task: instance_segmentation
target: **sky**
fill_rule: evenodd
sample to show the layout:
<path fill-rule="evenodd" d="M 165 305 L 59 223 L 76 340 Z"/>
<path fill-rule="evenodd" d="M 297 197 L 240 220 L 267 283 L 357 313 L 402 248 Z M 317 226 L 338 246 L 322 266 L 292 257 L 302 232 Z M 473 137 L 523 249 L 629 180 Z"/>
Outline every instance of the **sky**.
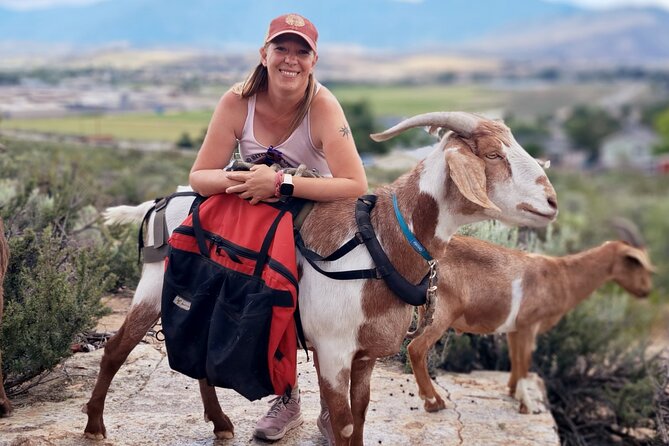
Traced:
<path fill-rule="evenodd" d="M 24 10 L 45 9 L 54 6 L 61 6 L 65 5 L 72 6 L 77 6 L 113 0 L 0 0 L 0 6 L 17 10 Z M 669 0 L 548 0 L 560 3 L 570 3 L 579 6 L 597 8 L 605 8 L 625 6 L 658 6 L 669 10 Z M 424 0 L 395 0 L 394 1 L 420 2 Z"/>

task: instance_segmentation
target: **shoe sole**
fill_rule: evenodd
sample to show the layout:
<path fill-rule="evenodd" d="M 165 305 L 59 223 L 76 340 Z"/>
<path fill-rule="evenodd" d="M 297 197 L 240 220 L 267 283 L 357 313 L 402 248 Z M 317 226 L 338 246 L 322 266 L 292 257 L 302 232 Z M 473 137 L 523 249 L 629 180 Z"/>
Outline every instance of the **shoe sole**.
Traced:
<path fill-rule="evenodd" d="M 327 446 L 334 446 L 335 444 L 334 440 L 331 440 L 329 433 L 326 427 L 324 426 L 322 421 L 320 417 L 317 420 L 317 426 L 319 430 L 327 442 Z"/>
<path fill-rule="evenodd" d="M 300 416 L 286 424 L 282 430 L 273 435 L 269 435 L 264 432 L 260 431 L 255 431 L 254 436 L 258 438 L 271 441 L 275 441 L 283 438 L 289 430 L 291 430 L 303 424 L 303 417 L 301 413 Z"/>

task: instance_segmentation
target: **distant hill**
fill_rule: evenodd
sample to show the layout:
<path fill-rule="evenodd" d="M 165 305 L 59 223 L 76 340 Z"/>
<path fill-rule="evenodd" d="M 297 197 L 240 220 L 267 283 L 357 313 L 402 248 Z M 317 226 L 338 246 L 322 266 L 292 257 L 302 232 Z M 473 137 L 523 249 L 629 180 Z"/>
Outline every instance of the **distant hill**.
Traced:
<path fill-rule="evenodd" d="M 633 65 L 658 65 L 669 68 L 669 12 L 660 9 L 648 8 L 631 8 L 615 10 L 579 12 L 566 17 L 550 18 L 527 24 L 524 28 L 515 28 L 466 43 L 462 49 L 471 54 L 489 55 L 503 58 L 530 61 L 538 63 L 549 62 L 558 62 L 595 67 L 599 64 L 604 65 L 618 64 Z"/>
<path fill-rule="evenodd" d="M 652 8 L 609 10 L 587 10 L 544 0 L 361 0 L 336 0 L 321 2 L 310 0 L 188 0 L 109 0 L 88 6 L 64 7 L 33 11 L 16 11 L 0 8 L 0 68 L 2 54 L 30 54 L 44 47 L 74 50 L 101 47 L 212 49 L 224 51 L 256 49 L 260 45 L 269 20 L 279 14 L 292 11 L 302 13 L 314 21 L 319 29 L 322 48 L 354 47 L 374 50 L 442 54 L 458 53 L 472 57 L 482 56 L 527 61 L 572 64 L 656 64 L 669 62 L 669 12 Z"/>

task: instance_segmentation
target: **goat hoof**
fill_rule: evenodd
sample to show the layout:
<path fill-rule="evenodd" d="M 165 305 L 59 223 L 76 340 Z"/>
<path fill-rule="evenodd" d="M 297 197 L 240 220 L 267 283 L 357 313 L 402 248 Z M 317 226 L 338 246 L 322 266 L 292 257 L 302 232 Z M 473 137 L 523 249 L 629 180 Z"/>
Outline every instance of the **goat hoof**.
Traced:
<path fill-rule="evenodd" d="M 529 410 L 527 406 L 527 405 L 523 404 L 525 403 L 520 403 L 519 409 L 519 413 L 522 414 L 529 414 Z"/>
<path fill-rule="evenodd" d="M 105 437 L 105 435 L 101 433 L 97 433 L 85 432 L 84 435 L 86 438 L 94 440 L 103 440 Z"/>
<path fill-rule="evenodd" d="M 442 398 L 437 395 L 433 398 L 425 399 L 424 407 L 427 412 L 436 412 L 440 410 L 445 409 L 446 407 L 445 403 Z"/>
<path fill-rule="evenodd" d="M 214 432 L 215 435 L 217 439 L 221 439 L 222 440 L 227 439 L 231 439 L 234 437 L 234 433 L 230 431 L 220 431 L 218 432 Z"/>
<path fill-rule="evenodd" d="M 0 418 L 3 418 L 8 417 L 12 414 L 13 410 L 12 406 L 9 404 L 0 404 Z"/>

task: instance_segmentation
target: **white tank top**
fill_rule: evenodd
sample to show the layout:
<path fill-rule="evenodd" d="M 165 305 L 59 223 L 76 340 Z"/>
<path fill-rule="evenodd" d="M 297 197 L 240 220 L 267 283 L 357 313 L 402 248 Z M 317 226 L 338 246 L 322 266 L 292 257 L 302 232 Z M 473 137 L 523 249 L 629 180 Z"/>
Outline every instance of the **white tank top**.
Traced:
<path fill-rule="evenodd" d="M 331 176 L 323 151 L 316 148 L 313 143 L 310 132 L 310 108 L 304 119 L 291 135 L 284 142 L 272 148 L 281 153 L 281 161 L 277 163 L 284 167 L 296 167 L 302 164 L 324 176 Z M 247 115 L 239 142 L 240 153 L 243 160 L 253 163 L 263 159 L 268 151 L 268 147 L 261 145 L 256 139 L 254 133 L 254 119 L 257 94 L 249 98 Z M 321 88 L 318 83 L 316 93 Z"/>

